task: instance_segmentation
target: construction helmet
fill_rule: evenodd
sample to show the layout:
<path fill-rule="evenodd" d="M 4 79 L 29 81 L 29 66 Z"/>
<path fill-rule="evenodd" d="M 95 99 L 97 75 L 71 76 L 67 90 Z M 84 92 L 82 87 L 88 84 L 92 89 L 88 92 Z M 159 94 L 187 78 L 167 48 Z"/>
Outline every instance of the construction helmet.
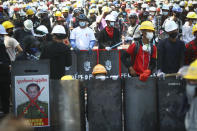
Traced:
<path fill-rule="evenodd" d="M 186 17 L 190 19 L 197 19 L 197 14 L 194 12 L 189 12 Z"/>
<path fill-rule="evenodd" d="M 178 4 L 182 7 L 185 7 L 185 3 L 186 2 L 182 1 Z"/>
<path fill-rule="evenodd" d="M 142 24 L 140 26 L 140 30 L 150 30 L 155 31 L 153 23 L 150 21 L 146 21 L 142 22 Z"/>
<path fill-rule="evenodd" d="M 5 29 L 4 26 L 3 27 L 0 23 L 0 34 L 5 35 L 3 34 L 8 34 Z"/>
<path fill-rule="evenodd" d="M 115 22 L 116 21 L 115 17 L 110 14 L 106 16 L 105 21 L 110 21 Z"/>
<path fill-rule="evenodd" d="M 32 9 L 28 9 L 26 12 L 26 15 L 34 15 L 34 11 Z"/>
<path fill-rule="evenodd" d="M 56 11 L 54 15 L 54 16 L 59 17 L 63 16 L 61 15 L 63 14 L 59 11 Z"/>
<path fill-rule="evenodd" d="M 61 80 L 73 80 L 73 77 L 70 75 L 66 75 L 62 77 L 61 76 Z"/>
<path fill-rule="evenodd" d="M 183 75 L 183 78 L 191 80 L 197 80 L 197 60 L 193 61 L 195 62 L 192 62 L 188 68 L 188 69 L 185 75 Z"/>
<path fill-rule="evenodd" d="M 156 12 L 156 7 L 151 7 L 150 6 L 149 11 Z"/>
<path fill-rule="evenodd" d="M 54 26 L 53 30 L 52 30 L 51 34 L 66 34 L 65 28 L 61 25 L 58 25 Z"/>
<path fill-rule="evenodd" d="M 62 7 L 62 13 L 68 13 L 69 12 L 69 8 L 68 7 L 64 7 L 63 9 Z"/>
<path fill-rule="evenodd" d="M 6 21 L 2 23 L 2 25 L 6 30 L 11 28 L 15 28 L 14 27 L 13 23 L 9 21 Z"/>
<path fill-rule="evenodd" d="M 107 74 L 107 72 L 106 68 L 102 65 L 101 64 L 97 64 L 93 69 L 92 75 L 93 73 L 93 75 L 100 74 Z"/>
<path fill-rule="evenodd" d="M 151 0 L 146 0 L 146 2 L 151 2 Z"/>
<path fill-rule="evenodd" d="M 47 26 L 41 25 L 35 29 L 38 31 L 43 32 L 43 34 L 48 34 L 49 33 L 47 28 L 45 27 Z"/>
<path fill-rule="evenodd" d="M 195 24 L 192 29 L 192 34 L 194 34 L 197 30 L 197 24 Z"/>
<path fill-rule="evenodd" d="M 166 32 L 170 32 L 175 30 L 178 29 L 178 25 L 174 22 L 176 21 L 168 20 L 167 21 L 164 25 L 165 30 Z"/>
<path fill-rule="evenodd" d="M 89 12 L 89 14 L 91 14 L 95 13 L 95 10 L 94 9 L 90 9 Z"/>
<path fill-rule="evenodd" d="M 33 22 L 31 20 L 27 19 L 28 20 L 24 21 L 24 26 L 26 29 L 31 31 L 32 29 L 33 31 Z"/>

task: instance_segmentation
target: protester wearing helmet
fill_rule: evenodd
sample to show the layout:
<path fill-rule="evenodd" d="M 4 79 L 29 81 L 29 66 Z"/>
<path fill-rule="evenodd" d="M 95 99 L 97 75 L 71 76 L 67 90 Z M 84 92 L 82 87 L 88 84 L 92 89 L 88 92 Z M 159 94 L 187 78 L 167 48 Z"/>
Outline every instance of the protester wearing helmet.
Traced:
<path fill-rule="evenodd" d="M 194 35 L 192 33 L 192 29 L 193 27 L 196 23 L 197 18 L 197 14 L 194 12 L 189 12 L 187 15 L 187 17 L 188 21 L 186 22 L 185 23 L 183 26 L 182 38 L 185 43 L 186 44 L 195 39 Z"/>
<path fill-rule="evenodd" d="M 102 8 L 102 14 L 96 18 L 98 19 L 95 21 L 97 22 L 98 30 L 100 31 L 104 29 L 107 25 L 106 21 L 105 20 L 106 16 L 110 13 L 110 8 L 105 6 L 105 7 Z"/>
<path fill-rule="evenodd" d="M 20 45 L 18 41 L 14 38 L 13 37 L 13 30 L 14 26 L 12 22 L 8 21 L 4 21 L 6 22 L 2 22 L 4 23 L 2 24 L 8 34 L 5 35 L 4 39 L 4 43 L 6 47 L 8 53 L 11 61 L 15 61 L 16 57 L 16 54 L 22 52 L 23 50 Z M 19 52 L 16 52 L 16 48 L 17 50 Z"/>
<path fill-rule="evenodd" d="M 38 18 L 37 19 L 37 15 L 36 17 L 35 14 L 33 10 L 32 9 L 28 9 L 26 12 L 27 16 L 27 19 L 30 19 L 33 23 L 33 25 L 34 29 L 38 27 L 40 24 L 40 22 Z"/>
<path fill-rule="evenodd" d="M 1 68 L 0 75 L 0 86 L 1 84 L 0 93 L 2 108 L 2 110 L 5 115 L 9 113 L 10 109 L 9 111 L 10 100 L 9 102 L 10 98 L 10 86 L 11 82 L 10 69 L 9 65 L 11 64 L 10 58 L 6 50 L 6 48 L 4 42 L 4 37 L 7 33 L 5 29 L 1 24 L 0 27 L 0 70 Z"/>
<path fill-rule="evenodd" d="M 79 18 L 79 27 L 76 28 L 72 30 L 70 37 L 70 41 L 71 45 L 75 51 L 82 50 L 89 50 L 91 53 L 91 51 L 93 48 L 95 44 L 96 40 L 96 38 L 95 38 L 93 30 L 88 27 L 87 28 L 88 23 L 88 19 L 87 18 L 84 14 L 80 14 L 78 18 Z"/>
<path fill-rule="evenodd" d="M 66 32 L 63 26 L 61 25 L 56 25 L 53 29 L 51 33 L 53 36 L 53 41 L 49 44 L 46 45 L 43 49 L 41 53 L 40 59 L 49 59 L 50 61 L 50 78 L 53 79 L 61 79 L 61 77 L 65 75 L 65 66 L 69 67 L 70 65 L 71 67 L 72 61 L 71 52 L 68 46 L 65 45 L 64 42 L 63 42 L 66 37 Z"/>
<path fill-rule="evenodd" d="M 134 38 L 134 40 L 138 40 L 140 38 L 141 34 L 139 29 L 140 27 L 139 23 L 138 25 L 137 22 L 138 18 L 136 13 L 130 13 L 129 16 L 129 25 L 127 33 L 129 36 Z"/>
<path fill-rule="evenodd" d="M 185 64 L 190 65 L 188 64 L 192 64 L 190 63 L 197 59 L 197 24 L 195 24 L 192 29 L 192 33 L 194 36 L 194 40 L 193 40 L 190 42 L 186 44 L 185 61 Z"/>
<path fill-rule="evenodd" d="M 80 14 L 81 13 L 79 9 L 77 8 L 78 9 L 74 9 L 72 18 L 69 24 L 70 31 L 71 30 L 72 30 L 77 27 L 79 26 L 79 21 L 78 17 Z"/>
<path fill-rule="evenodd" d="M 95 11 L 95 9 L 91 9 L 90 11 L 89 9 L 88 21 L 89 19 L 89 26 L 93 24 L 95 21 L 96 23 L 96 19 L 97 17 Z"/>
<path fill-rule="evenodd" d="M 105 67 L 103 65 L 99 64 L 97 64 L 93 69 L 92 75 L 96 78 L 95 79 L 105 80 L 106 78 L 107 71 Z"/>
<path fill-rule="evenodd" d="M 164 28 L 167 33 L 169 37 L 160 41 L 158 45 L 158 76 L 164 76 L 166 72 L 167 73 L 174 73 L 178 72 L 179 69 L 182 65 L 183 67 L 184 61 L 185 45 L 184 42 L 178 39 L 178 25 L 174 22 L 176 21 L 167 21 L 165 24 Z"/>
<path fill-rule="evenodd" d="M 107 26 L 101 31 L 100 31 L 98 36 L 99 49 L 106 49 L 104 48 L 112 46 L 120 42 L 120 33 L 118 29 L 114 28 L 116 20 L 112 15 L 107 15 L 105 18 L 105 20 L 107 24 Z"/>
<path fill-rule="evenodd" d="M 133 76 L 139 76 L 140 80 L 145 81 L 146 81 L 155 67 L 156 65 L 156 46 L 151 42 L 153 38 L 154 32 L 155 31 L 153 23 L 149 21 L 145 21 L 140 25 L 140 29 L 142 33 L 142 39 L 138 40 L 140 41 L 135 41 L 134 43 L 130 45 L 126 52 L 122 56 L 122 60 L 125 65 L 129 70 L 129 73 Z M 131 57 L 130 61 L 127 61 L 128 57 L 129 58 Z"/>
<path fill-rule="evenodd" d="M 184 104 L 186 105 L 185 110 L 186 110 L 185 121 L 185 125 L 186 131 L 195 131 L 197 128 L 197 110 L 197 78 L 197 59 L 193 61 L 189 66 L 185 66 L 180 69 L 178 73 L 179 74 L 187 81 L 186 86 L 186 100 Z"/>
<path fill-rule="evenodd" d="M 72 16 L 69 12 L 69 8 L 67 7 L 63 7 L 62 12 L 63 15 L 66 23 L 65 24 L 66 28 L 69 28 L 69 25 L 72 18 Z"/>

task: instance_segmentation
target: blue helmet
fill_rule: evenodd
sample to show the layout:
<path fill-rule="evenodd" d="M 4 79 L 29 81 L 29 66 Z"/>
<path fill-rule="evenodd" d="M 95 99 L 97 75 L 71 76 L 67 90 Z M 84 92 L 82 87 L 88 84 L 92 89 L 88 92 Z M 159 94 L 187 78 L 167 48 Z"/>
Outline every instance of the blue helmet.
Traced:
<path fill-rule="evenodd" d="M 178 7 L 180 6 L 175 5 L 174 7 L 173 5 L 172 11 L 175 12 L 182 13 L 182 8 Z"/>

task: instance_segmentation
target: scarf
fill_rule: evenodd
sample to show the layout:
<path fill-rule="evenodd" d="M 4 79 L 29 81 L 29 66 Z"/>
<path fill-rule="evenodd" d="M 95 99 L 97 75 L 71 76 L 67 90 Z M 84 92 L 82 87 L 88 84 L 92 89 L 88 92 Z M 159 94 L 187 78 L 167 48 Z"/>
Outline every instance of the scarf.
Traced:
<path fill-rule="evenodd" d="M 113 38 L 114 32 L 114 28 L 113 27 L 109 27 L 107 25 L 105 29 L 107 33 L 110 38 Z"/>

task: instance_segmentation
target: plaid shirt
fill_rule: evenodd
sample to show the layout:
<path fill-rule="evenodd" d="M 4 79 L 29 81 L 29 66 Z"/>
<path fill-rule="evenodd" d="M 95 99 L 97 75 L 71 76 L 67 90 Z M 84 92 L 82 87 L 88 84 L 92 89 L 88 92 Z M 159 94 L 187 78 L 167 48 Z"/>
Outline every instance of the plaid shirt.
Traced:
<path fill-rule="evenodd" d="M 196 59 L 197 59 L 197 41 L 196 43 L 194 39 L 193 41 L 192 41 L 187 44 L 186 45 L 186 50 L 185 59 L 185 63 L 188 65 Z"/>

